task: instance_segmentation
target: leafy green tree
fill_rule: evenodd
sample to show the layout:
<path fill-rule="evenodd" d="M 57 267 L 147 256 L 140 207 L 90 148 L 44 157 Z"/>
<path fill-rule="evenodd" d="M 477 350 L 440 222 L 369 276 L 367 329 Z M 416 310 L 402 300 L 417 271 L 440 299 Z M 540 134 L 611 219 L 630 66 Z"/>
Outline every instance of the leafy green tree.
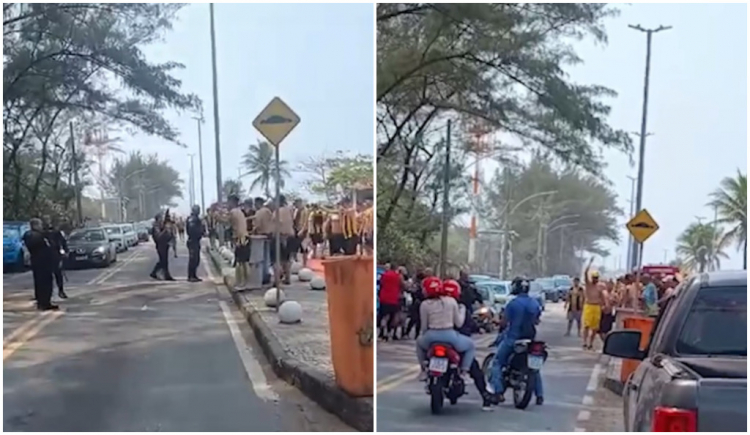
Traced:
<path fill-rule="evenodd" d="M 262 189 L 268 199 L 272 196 L 271 188 L 276 176 L 275 153 L 274 147 L 267 142 L 263 141 L 259 141 L 258 143 L 249 145 L 247 152 L 243 156 L 242 165 L 246 171 L 243 175 L 250 175 L 254 177 L 251 182 L 249 189 L 251 191 L 258 189 Z M 288 162 L 280 159 L 279 163 L 280 185 L 280 189 L 284 189 L 285 179 L 291 177 L 288 169 Z"/>
<path fill-rule="evenodd" d="M 463 124 L 464 131 L 481 121 L 483 128 L 500 132 L 514 138 L 528 148 L 542 148 L 557 158 L 596 173 L 601 172 L 600 156 L 594 144 L 630 153 L 633 145 L 626 132 L 612 128 L 607 123 L 610 107 L 601 98 L 615 96 L 614 91 L 598 85 L 574 84 L 565 73 L 565 67 L 583 62 L 573 50 L 572 42 L 589 37 L 600 43 L 607 42 L 603 21 L 618 11 L 606 4 L 470 4 L 390 3 L 377 5 L 377 87 L 379 159 L 383 158 L 392 147 L 427 133 L 431 125 L 443 123 L 447 114 Z"/>
<path fill-rule="evenodd" d="M 239 200 L 244 200 L 245 194 L 242 184 L 239 180 L 228 179 L 223 182 L 222 188 L 222 197 L 227 198 L 231 195 L 236 195 L 241 199 Z"/>
<path fill-rule="evenodd" d="M 334 157 L 316 157 L 310 158 L 299 166 L 310 176 L 305 184 L 308 190 L 314 194 L 324 196 L 328 202 L 335 202 L 342 194 L 347 195 L 353 186 L 364 184 L 372 184 L 373 179 L 372 172 L 373 160 L 371 156 L 363 155 L 347 156 L 340 152 Z"/>
<path fill-rule="evenodd" d="M 720 187 L 711 194 L 711 200 L 709 204 L 716 208 L 718 216 L 717 223 L 729 225 L 730 229 L 724 235 L 728 242 L 732 242 L 736 243 L 737 249 L 742 249 L 743 253 L 743 269 L 747 269 L 747 176 L 738 170 L 736 177 L 727 177 L 722 180 Z"/>
<path fill-rule="evenodd" d="M 677 243 L 676 251 L 684 268 L 690 271 L 701 272 L 716 270 L 720 269 L 722 259 L 729 258 L 725 251 L 732 239 L 726 237 L 720 228 L 711 224 L 705 224 L 700 222 L 696 222 L 688 226 L 678 238 Z"/>
<path fill-rule="evenodd" d="M 182 198 L 182 181 L 178 172 L 165 161 L 159 160 L 157 154 L 143 156 L 140 152 L 133 152 L 125 159 L 115 160 L 108 177 L 108 190 L 116 203 L 122 198 L 129 220 L 138 219 L 145 219 L 153 216 L 164 206 L 175 207 L 174 198 Z"/>

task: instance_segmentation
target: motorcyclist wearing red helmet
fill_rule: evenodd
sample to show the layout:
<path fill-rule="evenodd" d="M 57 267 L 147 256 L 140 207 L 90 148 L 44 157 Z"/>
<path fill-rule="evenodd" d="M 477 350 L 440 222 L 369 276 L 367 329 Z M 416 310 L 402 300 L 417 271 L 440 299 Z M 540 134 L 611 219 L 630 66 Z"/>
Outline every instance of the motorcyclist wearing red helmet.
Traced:
<path fill-rule="evenodd" d="M 471 362 L 469 373 L 473 380 L 482 399 L 482 406 L 484 410 L 492 410 L 492 405 L 498 404 L 495 396 L 487 391 L 485 377 L 478 362 L 475 357 Z M 452 279 L 448 279 L 443 282 L 444 293 L 449 296 L 459 301 L 461 297 L 461 286 L 459 282 Z M 456 330 L 465 337 L 471 338 L 471 326 L 469 320 L 466 315 L 467 311 L 465 305 L 459 303 L 459 309 L 464 317 L 464 323 Z"/>
<path fill-rule="evenodd" d="M 458 353 L 462 354 L 461 367 L 462 374 L 468 372 L 475 355 L 475 345 L 471 339 L 458 333 L 455 328 L 461 327 L 466 317 L 461 314 L 456 300 L 452 297 L 446 295 L 443 283 L 438 277 L 430 276 L 423 280 L 422 285 L 424 294 L 426 299 L 420 305 L 421 334 L 417 341 L 417 355 L 421 370 L 419 380 L 427 380 L 426 364 L 427 360 L 426 355 L 430 345 L 436 342 L 445 343 L 453 347 Z"/>

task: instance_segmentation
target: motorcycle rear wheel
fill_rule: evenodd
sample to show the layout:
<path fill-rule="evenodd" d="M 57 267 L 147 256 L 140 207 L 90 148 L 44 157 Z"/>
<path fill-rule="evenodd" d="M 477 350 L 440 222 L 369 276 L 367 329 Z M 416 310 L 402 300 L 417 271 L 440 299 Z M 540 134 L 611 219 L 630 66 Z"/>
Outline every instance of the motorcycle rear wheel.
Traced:
<path fill-rule="evenodd" d="M 444 402 L 443 389 L 442 382 L 440 378 L 431 378 L 430 381 L 429 389 L 431 401 L 431 412 L 436 415 L 441 413 L 443 406 Z"/>
<path fill-rule="evenodd" d="M 481 366 L 481 369 L 485 377 L 488 381 L 490 380 L 491 376 L 492 365 L 495 357 L 495 352 L 490 352 L 484 359 Z"/>
<path fill-rule="evenodd" d="M 513 399 L 515 408 L 523 410 L 527 408 L 531 400 L 531 398 L 535 388 L 535 383 L 536 379 L 532 372 L 527 369 L 524 374 L 526 380 L 525 385 L 525 389 L 521 392 L 518 387 L 513 387 Z"/>

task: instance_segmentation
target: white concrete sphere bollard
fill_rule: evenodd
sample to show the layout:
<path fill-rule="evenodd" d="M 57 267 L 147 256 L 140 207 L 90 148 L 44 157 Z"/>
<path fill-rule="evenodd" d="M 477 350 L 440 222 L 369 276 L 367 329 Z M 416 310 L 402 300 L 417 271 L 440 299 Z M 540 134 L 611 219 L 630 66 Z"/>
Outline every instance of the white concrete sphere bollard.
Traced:
<path fill-rule="evenodd" d="M 326 286 L 325 279 L 319 276 L 315 276 L 310 282 L 310 288 L 313 290 L 325 290 Z"/>
<path fill-rule="evenodd" d="M 302 311 L 301 306 L 297 301 L 291 301 L 291 300 L 283 303 L 279 308 L 278 314 L 280 322 L 286 324 L 290 324 L 299 323 L 301 320 Z"/>
<path fill-rule="evenodd" d="M 302 268 L 298 273 L 298 277 L 299 281 L 306 282 L 308 282 L 312 280 L 315 275 L 314 275 L 313 271 L 308 268 Z"/>
<path fill-rule="evenodd" d="M 269 288 L 264 295 L 264 302 L 267 307 L 276 307 L 276 301 L 277 297 L 276 293 L 277 289 L 275 288 Z M 283 291 L 281 291 L 279 297 L 279 302 L 282 303 L 284 302 L 285 296 Z"/>
<path fill-rule="evenodd" d="M 295 261 L 294 260 L 290 266 L 290 270 L 291 274 L 298 274 L 299 272 L 302 268 L 302 263 Z"/>

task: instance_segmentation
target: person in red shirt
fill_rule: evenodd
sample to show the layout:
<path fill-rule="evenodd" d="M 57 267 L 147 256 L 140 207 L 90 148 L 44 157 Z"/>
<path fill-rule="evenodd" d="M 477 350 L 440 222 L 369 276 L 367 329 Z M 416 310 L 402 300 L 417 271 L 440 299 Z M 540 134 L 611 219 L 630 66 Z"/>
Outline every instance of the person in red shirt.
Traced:
<path fill-rule="evenodd" d="M 389 263 L 385 263 L 385 271 L 381 276 L 380 280 L 379 303 L 380 304 L 378 313 L 377 322 L 379 329 L 379 337 L 385 340 L 394 332 L 394 328 L 393 321 L 400 310 L 400 300 L 402 291 L 404 286 L 403 277 L 401 273 Z M 383 320 L 387 318 L 387 323 L 383 327 Z"/>

